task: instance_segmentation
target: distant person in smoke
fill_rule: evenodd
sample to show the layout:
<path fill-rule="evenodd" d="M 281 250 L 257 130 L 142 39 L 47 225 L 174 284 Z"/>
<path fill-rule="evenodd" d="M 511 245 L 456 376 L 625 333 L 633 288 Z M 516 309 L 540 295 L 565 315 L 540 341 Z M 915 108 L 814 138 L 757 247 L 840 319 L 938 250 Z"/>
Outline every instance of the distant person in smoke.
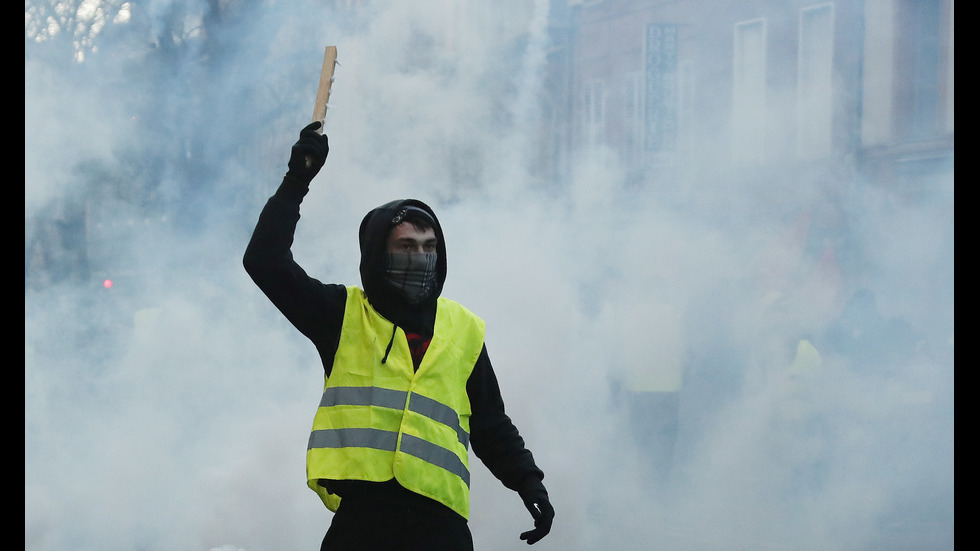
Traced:
<path fill-rule="evenodd" d="M 616 316 L 620 325 L 615 333 L 614 350 L 616 367 L 614 393 L 617 401 L 625 405 L 628 426 L 642 464 L 641 482 L 659 495 L 668 491 L 674 459 L 674 451 L 680 428 L 680 398 L 687 353 L 681 310 L 664 297 L 657 296 L 649 289 L 632 289 L 622 294 L 629 302 L 616 305 Z M 646 279 L 651 288 L 666 286 L 662 282 Z"/>
<path fill-rule="evenodd" d="M 879 310 L 875 293 L 867 288 L 859 288 L 846 303 L 839 317 L 828 326 L 823 337 L 828 350 L 849 360 L 853 369 L 862 373 L 886 375 L 892 374 L 917 353 L 923 342 L 922 336 L 902 317 L 885 318 Z"/>
<path fill-rule="evenodd" d="M 484 341 L 484 322 L 459 304 L 441 296 L 447 268 L 446 247 L 441 226 L 433 210 L 419 199 L 394 200 L 367 212 L 359 228 L 361 286 L 323 283 L 309 276 L 292 258 L 291 247 L 302 201 L 329 152 L 327 136 L 318 134 L 319 121 L 306 126 L 292 149 L 284 179 L 261 213 L 243 260 L 247 273 L 283 315 L 317 347 L 325 373 L 324 391 L 314 419 L 307 451 L 307 483 L 334 515 L 320 550 L 468 550 L 474 548 L 469 527 L 469 442 L 475 454 L 505 486 L 517 492 L 534 519 L 534 528 L 519 536 L 531 545 L 548 534 L 555 514 L 542 480 L 544 476 L 505 409 Z"/>

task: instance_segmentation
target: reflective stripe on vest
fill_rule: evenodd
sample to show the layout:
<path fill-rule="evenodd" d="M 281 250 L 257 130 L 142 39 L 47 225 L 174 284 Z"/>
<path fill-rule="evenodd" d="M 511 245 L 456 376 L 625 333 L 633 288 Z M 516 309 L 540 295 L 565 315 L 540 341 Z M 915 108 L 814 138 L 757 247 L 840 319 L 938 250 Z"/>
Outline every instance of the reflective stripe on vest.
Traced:
<path fill-rule="evenodd" d="M 441 502 L 468 519 L 470 474 L 468 466 L 469 419 L 470 408 L 465 386 L 483 346 L 484 322 L 457 303 L 440 298 L 437 306 L 434 335 L 417 372 L 414 368 L 404 331 L 397 328 L 387 362 L 380 363 L 393 331 L 392 324 L 376 313 L 358 288 L 349 287 L 343 327 L 331 375 L 326 381 L 310 438 L 307 455 L 307 482 L 330 509 L 336 511 L 340 499 L 317 484 L 318 479 L 384 481 L 394 478 L 406 488 Z"/>
<path fill-rule="evenodd" d="M 323 393 L 319 407 L 327 407 L 341 405 L 377 406 L 395 409 L 403 409 L 409 396 L 409 392 L 375 387 L 328 387 Z M 456 432 L 460 443 L 468 450 L 469 433 L 460 426 L 458 413 L 450 407 L 435 400 L 419 394 L 413 394 L 408 409 L 453 428 Z"/>

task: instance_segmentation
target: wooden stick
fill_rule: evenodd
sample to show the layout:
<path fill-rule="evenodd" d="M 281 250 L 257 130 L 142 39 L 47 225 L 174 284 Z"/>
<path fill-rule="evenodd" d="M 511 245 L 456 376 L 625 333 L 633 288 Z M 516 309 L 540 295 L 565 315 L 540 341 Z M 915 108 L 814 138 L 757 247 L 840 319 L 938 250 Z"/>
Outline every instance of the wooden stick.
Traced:
<path fill-rule="evenodd" d="M 323 123 L 325 119 L 336 62 L 337 54 L 337 48 L 334 46 L 327 46 L 325 50 L 319 83 L 314 107 L 313 122 L 320 121 L 321 126 L 317 133 L 323 133 Z"/>

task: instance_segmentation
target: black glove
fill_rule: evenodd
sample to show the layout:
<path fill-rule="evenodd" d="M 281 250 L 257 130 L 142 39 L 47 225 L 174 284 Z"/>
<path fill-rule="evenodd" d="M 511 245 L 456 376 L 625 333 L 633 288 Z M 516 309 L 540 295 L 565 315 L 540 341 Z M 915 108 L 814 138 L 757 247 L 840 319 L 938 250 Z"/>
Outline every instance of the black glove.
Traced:
<path fill-rule="evenodd" d="M 292 147 L 291 154 L 288 164 L 287 175 L 307 186 L 323 165 L 329 152 L 328 140 L 326 135 L 321 135 L 315 131 L 322 125 L 321 121 L 315 121 L 301 130 L 299 139 Z"/>
<path fill-rule="evenodd" d="M 549 500 L 547 492 L 540 478 L 530 475 L 525 479 L 523 487 L 518 492 L 528 510 L 534 519 L 535 528 L 520 535 L 520 540 L 526 540 L 529 545 L 538 542 L 550 532 L 554 516 L 554 510 Z"/>

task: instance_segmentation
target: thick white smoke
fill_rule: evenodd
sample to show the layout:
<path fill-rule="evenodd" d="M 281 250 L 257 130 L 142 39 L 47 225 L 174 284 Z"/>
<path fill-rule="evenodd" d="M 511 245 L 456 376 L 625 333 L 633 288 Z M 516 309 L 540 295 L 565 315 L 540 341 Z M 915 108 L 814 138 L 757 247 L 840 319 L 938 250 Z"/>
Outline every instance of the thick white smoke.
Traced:
<path fill-rule="evenodd" d="M 855 185 L 842 199 L 818 184 L 789 193 L 777 210 L 765 209 L 727 182 L 694 182 L 678 200 L 630 187 L 623 167 L 575 156 L 569 181 L 542 184 L 531 168 L 541 97 L 551 93 L 540 74 L 550 43 L 547 1 L 492 3 L 428 0 L 424 2 L 260 2 L 241 18 L 229 7 L 217 47 L 180 57 L 170 73 L 136 70 L 141 50 L 88 53 L 101 71 L 62 70 L 28 46 L 25 70 L 25 207 L 27 239 L 60 220 L 56 207 L 88 201 L 91 277 L 28 287 L 25 298 L 25 549 L 42 551 L 122 549 L 244 551 L 316 549 L 331 517 L 305 485 L 304 450 L 323 377 L 316 351 L 266 300 L 241 269 L 241 257 L 263 202 L 279 184 L 291 146 L 312 113 L 323 46 L 337 45 L 339 63 L 326 125 L 332 151 L 303 205 L 293 254 L 312 276 L 327 282 L 357 283 L 357 226 L 365 211 L 397 197 L 418 197 L 435 207 L 447 235 L 449 274 L 445 291 L 487 320 L 487 344 L 508 410 L 543 469 L 557 515 L 552 533 L 536 549 L 870 549 L 883 542 L 911 549 L 951 549 L 953 478 L 952 178 L 925 183 L 929 199 L 914 201 Z M 634 438 L 622 382 L 628 364 L 685 366 L 670 485 L 657 484 L 644 443 Z M 518 537 L 532 522 L 517 495 L 501 486 L 473 457 L 472 529 L 477 549 L 526 549 Z M 800 338 L 822 342 L 861 285 L 874 291 L 876 311 L 860 310 L 865 326 L 892 328 L 871 340 L 890 364 L 868 372 L 847 357 L 824 351 L 815 364 Z M 188 28 L 206 19 L 208 1 L 134 3 L 131 25 L 146 28 L 145 49 L 178 7 Z M 135 198 L 114 196 L 105 189 L 121 178 L 146 179 L 146 171 L 158 171 L 162 212 L 149 216 Z M 867 274 L 859 286 L 843 280 L 819 245 L 822 238 L 846 243 Z M 156 86 L 174 87 L 156 120 L 138 119 L 128 109 Z M 178 156 L 208 158 L 209 165 L 192 174 L 175 170 Z M 211 100 L 206 119 L 181 94 Z M 149 135 L 156 152 L 129 147 Z M 844 241 L 832 232 L 843 224 L 851 230 Z M 117 277 L 115 288 L 102 288 L 103 277 Z"/>

